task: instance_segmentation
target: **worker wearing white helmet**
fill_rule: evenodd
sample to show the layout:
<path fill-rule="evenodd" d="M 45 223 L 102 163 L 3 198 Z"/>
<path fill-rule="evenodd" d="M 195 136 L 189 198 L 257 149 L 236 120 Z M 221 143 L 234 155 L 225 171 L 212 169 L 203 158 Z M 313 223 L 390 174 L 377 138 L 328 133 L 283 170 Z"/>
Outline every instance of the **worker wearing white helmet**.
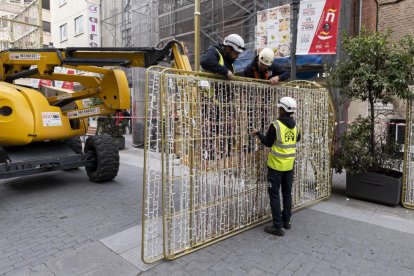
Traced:
<path fill-rule="evenodd" d="M 201 99 L 202 116 L 211 122 L 204 124 L 206 125 L 204 130 L 205 136 L 201 144 L 204 159 L 209 160 L 230 156 L 234 141 L 232 138 L 222 138 L 219 146 L 217 146 L 215 140 L 218 135 L 229 134 L 233 129 L 231 124 L 231 120 L 221 120 L 222 114 L 234 114 L 234 111 L 231 111 L 231 105 L 225 104 L 233 101 L 235 91 L 225 84 L 224 88 L 219 88 L 218 83 L 214 83 L 210 88 L 202 90 Z M 201 56 L 200 63 L 203 70 L 212 73 L 224 76 L 228 79 L 233 79 L 234 70 L 233 63 L 244 50 L 245 44 L 243 39 L 238 34 L 231 34 L 224 38 L 223 44 L 216 44 L 209 47 L 205 53 Z M 220 130 L 224 133 L 219 133 Z"/>
<path fill-rule="evenodd" d="M 263 48 L 260 52 L 253 60 L 244 70 L 244 76 L 250 78 L 269 80 L 271 84 L 275 84 L 279 82 L 279 81 L 283 81 L 289 79 L 290 73 L 284 69 L 278 64 L 274 60 L 274 51 L 270 48 Z"/>
<path fill-rule="evenodd" d="M 234 70 L 233 63 L 245 49 L 245 44 L 243 38 L 236 34 L 229 34 L 224 40 L 222 44 L 217 44 L 209 47 L 207 51 L 201 56 L 200 63 L 203 70 L 213 73 L 222 75 L 228 78 L 228 79 L 232 79 L 234 75 Z"/>
<path fill-rule="evenodd" d="M 268 171 L 267 177 L 268 183 L 268 191 L 272 215 L 272 224 L 265 226 L 264 231 L 270 234 L 281 236 L 285 234 L 285 229 L 290 229 L 291 225 L 290 221 L 292 209 L 292 192 L 293 170 L 296 152 L 296 143 L 300 141 L 300 136 L 299 127 L 291 115 L 297 111 L 297 103 L 292 97 L 284 97 L 277 103 L 279 116 L 269 127 L 266 135 L 255 129 L 252 130 L 252 135 L 255 136 L 257 135 L 263 144 L 271 149 L 268 155 L 267 163 Z M 283 211 L 281 211 L 279 190 L 282 189 L 283 205 Z"/>

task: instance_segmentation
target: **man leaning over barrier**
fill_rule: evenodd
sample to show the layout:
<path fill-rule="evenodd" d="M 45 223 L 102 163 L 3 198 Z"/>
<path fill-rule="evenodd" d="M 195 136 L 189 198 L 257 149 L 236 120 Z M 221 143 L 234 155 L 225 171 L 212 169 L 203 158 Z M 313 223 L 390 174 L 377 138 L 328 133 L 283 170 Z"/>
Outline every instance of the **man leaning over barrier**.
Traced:
<path fill-rule="evenodd" d="M 230 154 L 232 143 L 231 139 L 222 138 L 220 148 L 221 149 L 215 149 L 214 142 L 219 133 L 231 135 L 231 124 L 233 113 L 231 107 L 231 103 L 233 99 L 233 92 L 230 88 L 230 84 L 224 84 L 218 85 L 218 82 L 216 82 L 208 91 L 207 95 L 201 95 L 203 120 L 205 121 L 204 126 L 205 143 L 203 147 L 203 154 L 205 159 L 212 160 L 219 156 L 216 151 L 220 151 L 220 156 L 227 156 Z M 238 34 L 230 34 L 224 40 L 222 44 L 217 44 L 210 46 L 206 52 L 201 56 L 200 63 L 203 71 L 221 75 L 229 79 L 234 78 L 234 62 L 244 50 L 245 42 Z"/>
<path fill-rule="evenodd" d="M 253 60 L 244 70 L 244 76 L 250 78 L 260 79 L 265 80 L 269 80 L 271 84 L 275 84 L 280 81 L 284 81 L 290 78 L 290 73 L 284 69 L 278 64 L 274 60 L 274 51 L 269 48 L 264 48 Z"/>
<path fill-rule="evenodd" d="M 270 48 L 263 48 L 260 52 L 244 70 L 244 76 L 250 78 L 265 80 L 269 80 L 271 84 L 276 84 L 282 81 L 288 80 L 290 77 L 290 73 L 284 69 L 278 64 L 274 61 L 274 51 Z M 267 110 L 263 110 L 259 111 L 253 108 L 251 110 L 247 110 L 247 114 L 252 114 L 258 112 L 262 112 L 263 119 L 269 116 Z M 262 120 L 260 128 L 264 130 L 265 124 L 264 119 Z M 252 102 L 255 100 L 253 95 L 248 95 L 251 97 L 250 101 Z M 249 124 L 248 127 L 251 128 L 252 127 L 250 118 L 248 120 Z M 249 140 L 249 152 L 251 149 L 251 143 Z"/>
<path fill-rule="evenodd" d="M 272 225 L 265 226 L 264 231 L 270 234 L 281 236 L 285 234 L 284 229 L 290 229 L 291 225 L 290 221 L 292 206 L 292 193 L 293 171 L 296 152 L 296 143 L 300 141 L 300 136 L 299 127 L 291 116 L 296 111 L 297 107 L 296 101 L 290 97 L 282 97 L 277 105 L 279 108 L 279 118 L 270 124 L 266 136 L 256 129 L 252 129 L 252 136 L 258 136 L 262 143 L 266 146 L 271 148 L 267 160 L 268 172 L 267 176 L 268 180 L 268 191 L 273 221 Z M 283 211 L 281 212 L 279 189 L 282 188 L 283 206 Z"/>

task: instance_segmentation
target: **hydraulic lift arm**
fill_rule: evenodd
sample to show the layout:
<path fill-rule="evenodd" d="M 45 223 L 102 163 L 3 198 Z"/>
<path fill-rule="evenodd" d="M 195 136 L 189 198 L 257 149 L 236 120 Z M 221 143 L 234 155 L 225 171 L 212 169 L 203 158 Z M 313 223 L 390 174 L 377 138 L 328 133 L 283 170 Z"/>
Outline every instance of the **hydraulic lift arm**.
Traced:
<path fill-rule="evenodd" d="M 128 109 L 130 105 L 130 93 L 127 79 L 124 72 L 115 67 L 148 67 L 156 64 L 169 56 L 174 58 L 174 66 L 179 69 L 191 71 L 191 67 L 183 45 L 176 41 L 171 41 L 162 48 L 145 47 L 111 48 L 75 48 L 57 49 L 53 48 L 39 49 L 13 49 L 0 52 L 0 133 L 11 132 L 11 122 L 24 125 L 27 129 L 22 128 L 22 133 L 13 133 L 14 137 L 0 135 L 0 145 L 14 145 L 25 144 L 36 141 L 65 138 L 82 135 L 86 132 L 85 127 L 74 132 L 74 122 L 88 117 L 109 114 L 121 109 Z M 38 92 L 23 86 L 13 85 L 14 81 L 21 78 L 30 78 L 76 82 L 80 83 L 84 89 L 72 93 L 62 90 L 58 95 L 51 97 L 45 97 Z M 61 125 L 72 130 L 58 134 L 58 130 L 50 131 L 54 128 L 44 122 L 54 122 L 52 119 L 48 121 L 39 117 L 44 116 L 61 115 Z M 55 73 L 55 67 L 70 68 L 95 73 L 94 76 Z M 70 103 L 87 98 L 98 98 L 102 100 L 103 104 L 93 107 L 83 107 L 80 103 L 76 106 Z M 29 113 L 33 114 L 33 123 L 27 118 Z M 12 96 L 16 91 L 20 92 L 18 97 Z M 57 127 L 59 123 L 55 121 Z"/>

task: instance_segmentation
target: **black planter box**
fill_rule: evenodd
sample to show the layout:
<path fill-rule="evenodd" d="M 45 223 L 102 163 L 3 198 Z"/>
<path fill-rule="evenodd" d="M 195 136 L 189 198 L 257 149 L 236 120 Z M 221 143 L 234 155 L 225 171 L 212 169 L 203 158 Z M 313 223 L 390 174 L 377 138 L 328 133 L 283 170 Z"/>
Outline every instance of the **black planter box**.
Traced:
<path fill-rule="evenodd" d="M 401 185 L 402 173 L 398 172 L 394 172 L 390 175 L 386 175 L 377 173 L 370 173 L 366 172 L 353 175 L 346 175 L 346 194 L 350 197 L 367 200 L 378 203 L 392 206 L 400 203 L 401 191 Z"/>

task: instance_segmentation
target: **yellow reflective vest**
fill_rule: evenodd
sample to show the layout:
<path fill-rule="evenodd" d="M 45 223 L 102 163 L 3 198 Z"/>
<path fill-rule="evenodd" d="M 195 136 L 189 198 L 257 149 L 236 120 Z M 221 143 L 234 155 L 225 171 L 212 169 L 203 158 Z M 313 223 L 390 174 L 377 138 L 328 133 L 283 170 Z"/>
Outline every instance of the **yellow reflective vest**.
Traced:
<path fill-rule="evenodd" d="M 222 66 L 224 66 L 224 59 L 222 55 L 218 49 L 216 47 L 215 50 L 219 56 L 219 59 L 218 64 Z M 201 71 L 208 72 L 210 71 L 204 70 L 206 69 L 201 68 Z M 232 63 L 232 72 L 234 72 L 234 66 Z"/>
<path fill-rule="evenodd" d="M 298 133 L 298 124 L 292 129 L 290 129 L 277 119 L 273 124 L 276 130 L 276 139 L 274 143 L 268 156 L 267 166 L 275 170 L 280 171 L 289 171 L 293 169 L 296 152 L 296 145 Z"/>
<path fill-rule="evenodd" d="M 203 91 L 209 98 L 213 98 L 215 95 L 215 91 L 213 86 L 210 87 L 205 89 L 202 89 L 202 93 Z M 219 62 L 218 60 L 219 65 L 224 66 L 224 61 L 223 57 L 218 49 L 215 49 L 217 53 L 219 56 Z M 202 68 L 201 67 L 201 71 L 206 72 L 210 72 L 208 71 L 207 71 Z M 234 66 L 232 63 L 232 69 L 234 73 Z M 217 104 L 216 100 L 215 101 Z"/>

